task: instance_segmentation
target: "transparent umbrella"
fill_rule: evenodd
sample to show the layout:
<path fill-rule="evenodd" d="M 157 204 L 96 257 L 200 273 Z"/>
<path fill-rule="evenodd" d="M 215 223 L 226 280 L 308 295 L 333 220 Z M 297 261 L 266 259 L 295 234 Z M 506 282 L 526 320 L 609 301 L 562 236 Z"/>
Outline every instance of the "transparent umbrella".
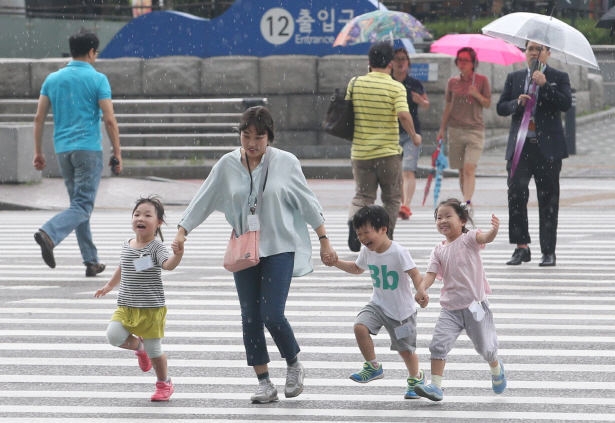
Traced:
<path fill-rule="evenodd" d="M 597 62 L 590 44 L 582 33 L 569 25 L 550 16 L 521 12 L 505 15 L 482 28 L 482 32 L 486 35 L 506 41 L 521 48 L 525 47 L 526 41 L 532 41 L 550 47 L 553 57 L 564 61 L 565 63 L 579 65 L 595 69 L 599 69 Z"/>

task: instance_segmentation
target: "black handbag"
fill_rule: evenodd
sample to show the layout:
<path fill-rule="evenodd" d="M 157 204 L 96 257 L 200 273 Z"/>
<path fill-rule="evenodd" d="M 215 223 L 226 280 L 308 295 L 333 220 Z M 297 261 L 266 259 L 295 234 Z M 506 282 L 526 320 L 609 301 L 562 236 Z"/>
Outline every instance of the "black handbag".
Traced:
<path fill-rule="evenodd" d="M 352 91 L 353 93 L 356 76 L 352 81 L 350 97 L 350 100 L 345 100 L 345 94 L 341 94 L 338 88 L 332 96 L 323 124 L 323 130 L 331 135 L 351 141 L 353 141 L 354 127 L 354 113 L 352 99 Z"/>

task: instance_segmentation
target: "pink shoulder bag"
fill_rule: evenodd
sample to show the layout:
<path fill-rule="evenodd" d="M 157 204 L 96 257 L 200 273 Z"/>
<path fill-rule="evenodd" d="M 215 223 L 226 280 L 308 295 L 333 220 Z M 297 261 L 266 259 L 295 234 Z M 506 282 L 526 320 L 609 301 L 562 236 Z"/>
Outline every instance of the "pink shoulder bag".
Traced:
<path fill-rule="evenodd" d="M 233 228 L 225 253 L 223 265 L 225 269 L 231 272 L 237 272 L 256 265 L 260 262 L 259 253 L 259 246 L 260 230 L 249 231 L 242 235 L 238 236 Z M 258 216 L 262 201 L 262 196 L 268 174 L 269 148 L 268 146 L 265 153 L 259 186 L 254 205 L 250 206 L 251 214 Z M 249 162 L 246 154 L 246 160 L 251 181 L 250 194 L 251 195 L 253 186 L 252 173 L 249 167 Z"/>

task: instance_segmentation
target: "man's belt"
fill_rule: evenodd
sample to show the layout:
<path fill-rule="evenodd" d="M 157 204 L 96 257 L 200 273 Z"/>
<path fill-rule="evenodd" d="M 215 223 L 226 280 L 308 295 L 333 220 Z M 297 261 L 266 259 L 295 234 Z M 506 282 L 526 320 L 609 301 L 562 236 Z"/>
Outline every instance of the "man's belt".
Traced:
<path fill-rule="evenodd" d="M 527 136 L 526 141 L 530 143 L 536 144 L 538 143 L 538 139 L 535 137 L 528 137 Z"/>

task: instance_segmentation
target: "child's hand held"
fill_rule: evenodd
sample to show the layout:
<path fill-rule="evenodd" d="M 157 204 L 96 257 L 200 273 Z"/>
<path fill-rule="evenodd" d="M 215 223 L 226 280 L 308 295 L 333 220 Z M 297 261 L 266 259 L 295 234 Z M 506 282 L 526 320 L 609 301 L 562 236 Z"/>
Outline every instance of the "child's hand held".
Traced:
<path fill-rule="evenodd" d="M 171 246 L 171 247 L 175 255 L 178 255 L 183 253 L 184 251 L 183 243 L 180 243 L 180 242 L 176 240 L 175 242 L 174 240 Z"/>
<path fill-rule="evenodd" d="M 323 253 L 321 256 L 323 263 L 324 264 L 329 267 L 333 266 L 337 260 L 337 258 L 332 255 L 328 253 Z"/>
<path fill-rule="evenodd" d="M 420 308 L 424 308 L 428 305 L 429 301 L 429 297 L 425 290 L 420 289 L 422 290 L 416 292 L 415 297 L 415 301 L 422 307 Z"/>

